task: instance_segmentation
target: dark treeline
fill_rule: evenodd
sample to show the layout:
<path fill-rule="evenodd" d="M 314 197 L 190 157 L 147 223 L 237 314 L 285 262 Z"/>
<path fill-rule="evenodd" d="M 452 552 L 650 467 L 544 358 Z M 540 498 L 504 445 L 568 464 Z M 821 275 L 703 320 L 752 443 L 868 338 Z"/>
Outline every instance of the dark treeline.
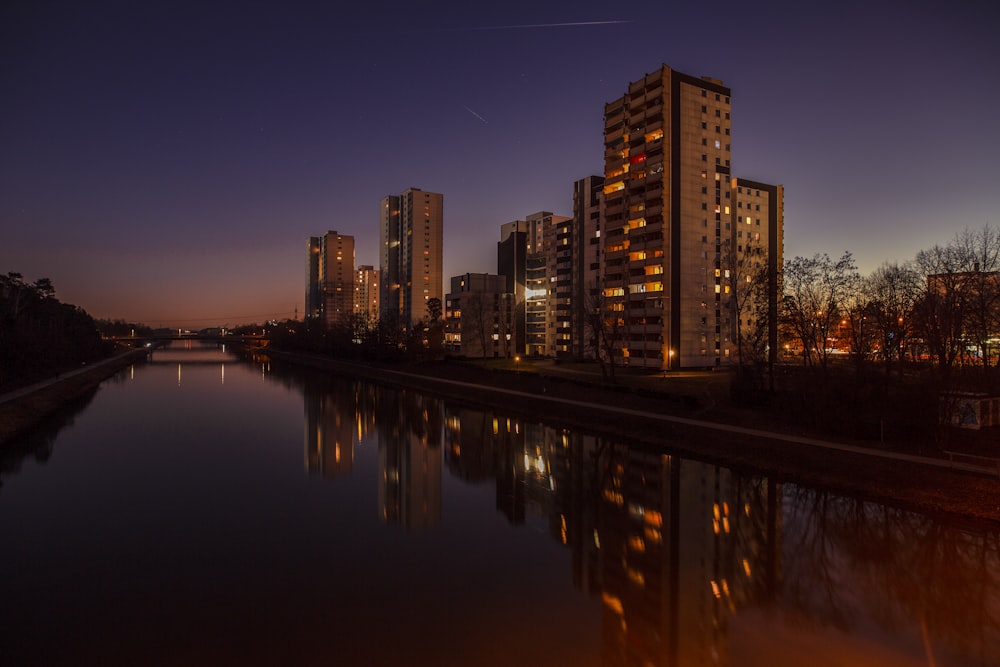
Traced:
<path fill-rule="evenodd" d="M 365 315 L 355 314 L 332 326 L 326 327 L 318 318 L 301 322 L 291 320 L 271 325 L 266 330 L 273 346 L 277 349 L 322 354 L 336 357 L 372 361 L 415 361 L 443 357 L 444 325 L 440 300 L 432 297 L 429 301 L 426 317 L 404 328 L 397 322 L 373 319 Z"/>
<path fill-rule="evenodd" d="M 81 308 L 58 300 L 50 280 L 44 277 L 32 283 L 26 282 L 20 273 L 11 272 L 0 276 L 0 388 L 9 389 L 24 385 L 103 358 L 113 349 L 102 337 L 96 321 Z"/>

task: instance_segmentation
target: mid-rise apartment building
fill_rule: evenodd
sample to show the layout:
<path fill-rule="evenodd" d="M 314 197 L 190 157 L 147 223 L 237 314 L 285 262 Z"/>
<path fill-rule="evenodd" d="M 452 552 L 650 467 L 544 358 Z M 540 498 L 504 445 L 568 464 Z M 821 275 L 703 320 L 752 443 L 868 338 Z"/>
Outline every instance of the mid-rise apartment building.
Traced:
<path fill-rule="evenodd" d="M 329 231 L 320 237 L 310 237 L 307 242 L 306 261 L 306 318 L 319 321 L 327 328 L 347 324 L 353 311 L 355 246 L 354 236 L 340 235 L 337 231 Z"/>
<path fill-rule="evenodd" d="M 540 211 L 527 216 L 524 221 L 526 234 L 525 287 L 525 353 L 535 355 L 551 355 L 555 353 L 556 303 L 556 276 L 555 272 L 557 241 L 561 229 L 563 238 L 569 235 L 564 224 L 571 218 L 556 215 L 547 211 Z"/>
<path fill-rule="evenodd" d="M 506 276 L 478 273 L 467 273 L 451 278 L 451 288 L 445 299 L 444 309 L 446 324 L 445 342 L 447 350 L 468 357 L 510 357 L 520 353 L 514 349 L 513 312 L 513 295 L 506 291 Z"/>
<path fill-rule="evenodd" d="M 443 195 L 411 188 L 398 195 L 390 195 L 381 200 L 380 211 L 380 319 L 405 330 L 427 316 L 427 302 L 433 298 L 443 301 Z"/>
<path fill-rule="evenodd" d="M 731 92 L 720 80 L 686 75 L 664 66 L 631 84 L 624 96 L 605 105 L 604 261 L 603 292 L 607 329 L 625 364 L 652 368 L 713 367 L 734 361 L 736 324 L 731 304 L 733 271 L 737 258 L 735 183 L 732 177 Z M 781 247 L 780 203 L 774 202 L 774 243 Z M 777 254 L 767 261 L 779 261 Z"/>
<path fill-rule="evenodd" d="M 783 187 L 734 177 L 731 188 L 735 205 L 733 211 L 734 234 L 731 243 L 735 248 L 735 261 L 729 268 L 732 276 L 737 349 L 736 354 L 743 357 L 743 361 L 766 360 L 772 363 L 778 360 L 779 344 L 778 317 L 781 272 L 783 264 Z M 763 289 L 756 288 L 754 282 L 765 284 Z"/>

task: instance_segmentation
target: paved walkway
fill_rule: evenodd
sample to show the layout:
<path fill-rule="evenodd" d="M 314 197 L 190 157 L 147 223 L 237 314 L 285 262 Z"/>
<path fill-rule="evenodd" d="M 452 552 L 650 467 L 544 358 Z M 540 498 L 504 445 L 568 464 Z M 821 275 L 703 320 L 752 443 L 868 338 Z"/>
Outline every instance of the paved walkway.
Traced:
<path fill-rule="evenodd" d="M 715 422 L 649 412 L 589 402 L 542 395 L 493 387 L 487 387 L 493 392 L 582 407 L 587 409 L 635 416 L 660 421 L 773 440 L 777 440 L 819 448 L 911 463 L 939 468 L 963 471 L 992 476 L 1000 476 L 1000 467 L 994 468 L 928 457 L 913 455 L 827 441 L 811 438 Z M 447 379 L 433 378 L 434 382 L 464 387 L 482 389 L 483 385 Z M 396 371 L 384 370 L 387 373 L 427 381 L 427 376 Z"/>

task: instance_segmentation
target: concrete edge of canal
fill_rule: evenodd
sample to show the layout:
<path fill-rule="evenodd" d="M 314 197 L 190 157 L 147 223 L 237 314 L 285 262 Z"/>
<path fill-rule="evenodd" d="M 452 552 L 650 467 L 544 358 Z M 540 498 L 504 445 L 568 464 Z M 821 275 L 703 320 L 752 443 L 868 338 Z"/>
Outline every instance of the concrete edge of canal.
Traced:
<path fill-rule="evenodd" d="M 0 447 L 20 435 L 24 434 L 39 426 L 52 414 L 72 401 L 97 388 L 104 380 L 139 360 L 146 358 L 149 353 L 148 349 L 127 350 L 108 358 L 59 375 L 55 377 L 0 395 Z"/>

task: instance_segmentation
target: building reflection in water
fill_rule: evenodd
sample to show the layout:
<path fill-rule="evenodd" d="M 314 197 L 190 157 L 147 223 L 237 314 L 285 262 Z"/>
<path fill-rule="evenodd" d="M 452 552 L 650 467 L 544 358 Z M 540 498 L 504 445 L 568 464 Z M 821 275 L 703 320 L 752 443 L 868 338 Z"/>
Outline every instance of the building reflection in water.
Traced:
<path fill-rule="evenodd" d="M 383 521 L 419 531 L 441 522 L 442 467 L 466 483 L 495 485 L 497 510 L 515 527 L 533 516 L 548 526 L 549 537 L 569 549 L 570 576 L 575 587 L 601 605 L 602 665 L 740 665 L 756 655 L 753 664 L 794 665 L 821 651 L 831 664 L 855 664 L 871 651 L 871 625 L 888 638 L 881 649 L 885 664 L 911 664 L 914 649 L 925 664 L 1000 664 L 1000 571 L 997 534 L 970 532 L 912 513 L 795 486 L 602 438 L 526 422 L 502 413 L 454 407 L 419 393 L 339 380 L 306 391 L 307 468 L 329 477 L 350 472 L 354 444 L 371 431 L 377 432 L 379 514 Z M 892 647 L 898 637 L 905 638 L 906 652 Z"/>
<path fill-rule="evenodd" d="M 439 525 L 441 520 L 442 467 L 441 462 L 442 402 L 417 392 L 383 387 L 320 373 L 307 373 L 302 376 L 305 409 L 304 446 L 306 470 L 330 479 L 351 474 L 353 470 L 356 444 L 374 434 L 378 437 L 378 511 L 381 519 L 390 524 L 399 524 L 410 530 L 421 530 Z"/>
<path fill-rule="evenodd" d="M 602 609 L 602 665 L 741 665 L 752 655 L 768 656 L 754 664 L 802 664 L 818 649 L 836 664 L 854 664 L 872 650 L 871 643 L 850 633 L 864 634 L 862 623 L 885 621 L 889 637 L 907 627 L 918 650 L 950 658 L 937 664 L 1000 664 L 1000 566 L 996 534 L 967 534 L 911 513 L 744 475 L 716 465 L 677 458 L 660 452 L 472 410 L 445 409 L 445 461 L 452 475 L 475 483 L 495 477 L 497 508 L 515 526 L 534 514 L 547 521 L 551 538 L 571 549 L 571 574 L 575 587 L 598 600 Z M 912 664 L 889 648 L 883 656 L 890 664 Z M 798 644 L 809 647 L 798 653 L 788 647 Z"/>
<path fill-rule="evenodd" d="M 442 401 L 408 390 L 379 389 L 376 407 L 378 430 L 378 481 L 379 513 L 384 522 L 400 524 L 409 530 L 421 530 L 439 525 L 441 520 L 442 466 L 441 458 L 442 414 Z"/>
<path fill-rule="evenodd" d="M 306 470 L 310 473 L 318 473 L 327 479 L 352 473 L 354 457 L 354 424 L 352 418 L 356 411 L 350 403 L 349 397 L 342 393 L 317 393 L 306 393 L 305 406 L 304 461 Z"/>

